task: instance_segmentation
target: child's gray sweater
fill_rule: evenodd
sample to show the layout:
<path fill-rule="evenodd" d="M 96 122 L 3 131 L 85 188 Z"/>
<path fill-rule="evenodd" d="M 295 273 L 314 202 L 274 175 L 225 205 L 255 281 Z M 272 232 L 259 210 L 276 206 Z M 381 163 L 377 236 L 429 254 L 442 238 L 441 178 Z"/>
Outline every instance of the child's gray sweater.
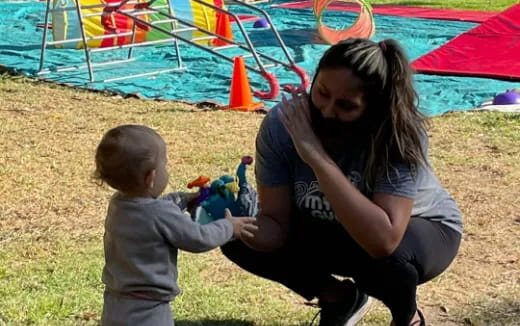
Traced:
<path fill-rule="evenodd" d="M 160 198 L 126 198 L 117 193 L 111 198 L 105 223 L 104 245 L 105 257 L 105 265 L 103 272 L 102 279 L 106 286 L 106 290 L 113 293 L 163 301 L 169 301 L 179 294 L 180 290 L 177 284 L 178 273 L 177 268 L 177 259 L 178 249 L 196 253 L 210 250 L 222 245 L 231 239 L 233 231 L 232 225 L 228 220 L 224 219 L 204 225 L 193 222 L 189 216 L 182 211 L 186 209 L 187 202 L 182 193 L 172 193 Z"/>

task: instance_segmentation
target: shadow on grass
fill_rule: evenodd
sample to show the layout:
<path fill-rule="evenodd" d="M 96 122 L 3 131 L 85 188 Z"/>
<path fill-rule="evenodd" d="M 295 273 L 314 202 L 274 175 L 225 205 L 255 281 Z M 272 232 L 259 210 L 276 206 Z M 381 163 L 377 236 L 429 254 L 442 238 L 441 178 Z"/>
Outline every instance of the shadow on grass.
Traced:
<path fill-rule="evenodd" d="M 201 320 L 176 320 L 175 323 L 176 326 L 250 326 L 254 325 L 254 323 L 249 321 L 235 320 L 220 320 L 205 319 Z"/>
<path fill-rule="evenodd" d="M 256 324 L 250 321 L 236 320 L 220 320 L 204 319 L 202 320 L 175 320 L 175 325 L 178 326 L 252 326 Z M 309 323 L 303 323 L 298 326 L 307 326 Z M 275 325 L 280 325 L 278 324 L 272 324 Z"/>

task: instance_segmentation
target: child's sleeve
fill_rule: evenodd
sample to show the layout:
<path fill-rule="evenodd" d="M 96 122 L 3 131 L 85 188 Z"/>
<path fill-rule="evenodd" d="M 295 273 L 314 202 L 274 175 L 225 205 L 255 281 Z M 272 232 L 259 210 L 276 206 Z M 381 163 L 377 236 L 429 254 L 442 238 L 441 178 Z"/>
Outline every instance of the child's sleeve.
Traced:
<path fill-rule="evenodd" d="M 164 237 L 168 243 L 179 249 L 195 253 L 205 252 L 218 247 L 224 244 L 230 240 L 233 234 L 233 227 L 230 221 L 226 219 L 220 219 L 214 222 L 203 225 L 191 220 L 190 216 L 184 213 L 176 205 L 166 202 L 157 210 L 157 224 L 159 231 Z"/>
<path fill-rule="evenodd" d="M 180 209 L 181 211 L 185 211 L 187 209 L 188 203 L 190 199 L 190 194 L 186 192 L 172 192 L 160 198 L 163 200 L 170 200 L 174 202 Z"/>

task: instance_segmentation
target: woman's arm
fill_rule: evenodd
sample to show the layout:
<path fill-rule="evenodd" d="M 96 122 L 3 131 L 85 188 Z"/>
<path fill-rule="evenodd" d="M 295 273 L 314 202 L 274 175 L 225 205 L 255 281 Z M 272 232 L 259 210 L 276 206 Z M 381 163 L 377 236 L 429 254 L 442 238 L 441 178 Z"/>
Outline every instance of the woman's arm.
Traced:
<path fill-rule="evenodd" d="M 258 186 L 257 190 L 260 206 L 260 210 L 256 222 L 258 229 L 252 232 L 254 237 L 243 237 L 242 241 L 252 248 L 259 251 L 273 251 L 283 246 L 286 240 L 288 231 L 291 206 L 290 187 L 287 185 L 282 185 L 278 186 Z"/>
<path fill-rule="evenodd" d="M 372 201 L 362 194 L 347 178 L 335 163 L 327 157 L 309 163 L 316 174 L 321 190 L 331 205 L 341 224 L 358 243 L 373 257 L 382 257 L 390 255 L 398 246 L 404 234 L 410 218 L 413 206 L 413 199 L 382 193 L 374 194 Z"/>
<path fill-rule="evenodd" d="M 364 248 L 372 257 L 383 257 L 389 255 L 398 247 L 410 218 L 414 200 L 408 198 L 380 193 L 375 194 L 372 201 L 366 197 L 352 184 L 326 152 L 323 147 L 321 142 L 312 130 L 308 102 L 308 98 L 306 93 L 299 94 L 293 93 L 293 100 L 290 104 L 284 96 L 282 102 L 282 110 L 278 111 L 279 116 L 292 139 L 299 156 L 312 168 L 318 180 L 321 190 L 331 205 L 341 224 L 360 246 Z"/>

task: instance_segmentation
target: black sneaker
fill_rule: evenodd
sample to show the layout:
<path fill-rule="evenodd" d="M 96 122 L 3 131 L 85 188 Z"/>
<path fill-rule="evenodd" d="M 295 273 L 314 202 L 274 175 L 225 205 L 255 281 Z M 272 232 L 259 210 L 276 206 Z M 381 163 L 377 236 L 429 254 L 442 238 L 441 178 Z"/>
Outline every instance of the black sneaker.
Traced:
<path fill-rule="evenodd" d="M 359 322 L 370 309 L 371 299 L 368 295 L 356 289 L 354 302 L 350 303 L 344 300 L 332 303 L 324 302 L 319 302 L 318 304 L 321 309 L 319 326 L 354 326 Z"/>

